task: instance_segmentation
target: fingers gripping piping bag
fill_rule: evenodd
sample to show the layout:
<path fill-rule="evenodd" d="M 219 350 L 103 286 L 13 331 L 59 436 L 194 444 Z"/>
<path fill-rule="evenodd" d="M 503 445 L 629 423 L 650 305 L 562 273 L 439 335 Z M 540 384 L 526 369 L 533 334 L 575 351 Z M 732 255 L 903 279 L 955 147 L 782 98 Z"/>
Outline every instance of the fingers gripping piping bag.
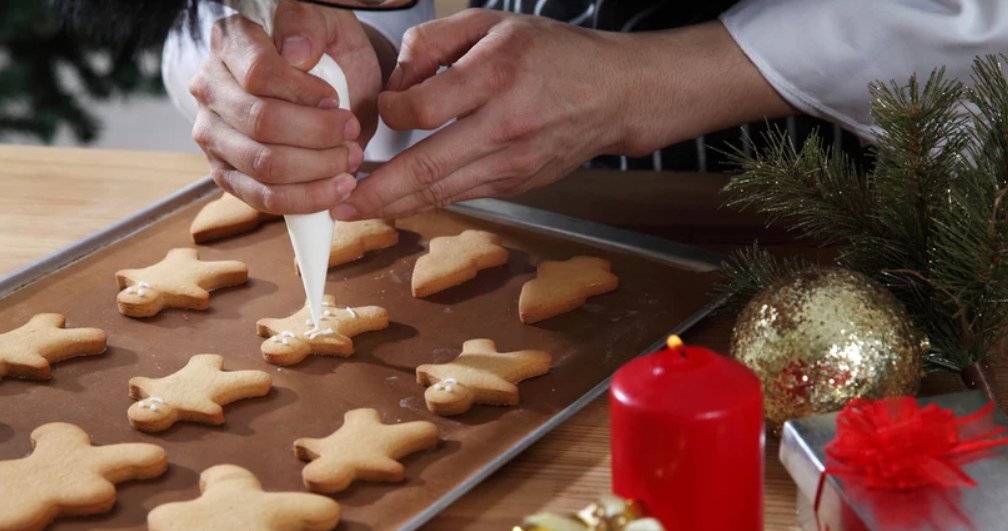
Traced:
<path fill-rule="evenodd" d="M 315 329 L 320 327 L 321 307 L 324 294 L 330 244 L 334 230 L 334 222 L 327 210 L 308 214 L 293 214 L 284 216 L 305 290 L 310 313 Z M 327 54 L 323 53 L 318 64 L 308 72 L 328 82 L 337 91 L 340 108 L 349 109 L 349 88 L 344 73 L 337 63 Z M 258 1 L 228 0 L 226 4 L 236 9 L 245 17 L 262 25 L 268 33 L 272 33 L 273 16 L 279 1 Z"/>

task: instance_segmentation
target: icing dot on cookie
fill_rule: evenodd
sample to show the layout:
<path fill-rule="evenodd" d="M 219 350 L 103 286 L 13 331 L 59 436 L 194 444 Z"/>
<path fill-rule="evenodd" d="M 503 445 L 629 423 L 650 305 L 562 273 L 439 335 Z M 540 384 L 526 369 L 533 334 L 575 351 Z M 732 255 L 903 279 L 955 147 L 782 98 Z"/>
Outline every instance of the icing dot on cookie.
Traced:
<path fill-rule="evenodd" d="M 136 285 L 128 287 L 126 290 L 127 293 L 134 294 L 142 298 L 146 295 L 145 289 L 151 289 L 151 285 L 144 281 L 139 281 Z"/>
<path fill-rule="evenodd" d="M 312 326 L 314 323 L 312 319 L 307 319 L 305 323 L 306 326 Z"/>
<path fill-rule="evenodd" d="M 142 409 L 149 409 L 154 412 L 158 411 L 158 405 L 167 405 L 164 399 L 160 397 L 152 396 L 140 401 L 139 404 Z"/>
<path fill-rule="evenodd" d="M 455 378 L 448 378 L 435 384 L 435 390 L 442 391 L 452 393 L 454 386 L 459 384 Z"/>
<path fill-rule="evenodd" d="M 352 308 L 348 307 L 346 307 L 345 310 L 349 313 L 352 318 L 357 318 L 357 314 L 356 313 Z"/>
<path fill-rule="evenodd" d="M 271 338 L 272 341 L 281 343 L 284 345 L 289 345 L 290 343 L 289 339 L 296 337 L 295 334 L 289 331 L 284 331 L 276 335 Z"/>
<path fill-rule="evenodd" d="M 332 311 L 330 310 L 325 310 L 323 313 L 323 317 L 333 317 L 334 315 Z"/>

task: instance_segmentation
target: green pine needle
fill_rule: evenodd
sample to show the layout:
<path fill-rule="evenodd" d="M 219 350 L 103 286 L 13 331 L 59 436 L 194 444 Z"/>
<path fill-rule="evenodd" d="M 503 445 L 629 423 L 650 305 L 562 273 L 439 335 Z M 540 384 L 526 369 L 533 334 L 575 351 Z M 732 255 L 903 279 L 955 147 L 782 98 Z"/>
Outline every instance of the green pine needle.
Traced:
<path fill-rule="evenodd" d="M 718 313 L 736 314 L 757 294 L 775 281 L 792 275 L 800 271 L 815 267 L 815 263 L 800 257 L 777 258 L 755 243 L 750 247 L 740 249 L 734 252 L 721 264 L 726 280 L 716 286 L 716 292 L 727 297 L 725 301 L 718 309 Z"/>

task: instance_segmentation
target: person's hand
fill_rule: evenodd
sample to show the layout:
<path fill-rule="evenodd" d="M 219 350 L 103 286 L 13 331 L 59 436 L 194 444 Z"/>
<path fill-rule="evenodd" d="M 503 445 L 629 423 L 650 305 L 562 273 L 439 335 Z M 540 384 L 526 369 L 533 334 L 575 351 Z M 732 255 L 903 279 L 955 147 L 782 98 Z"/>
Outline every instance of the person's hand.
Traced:
<path fill-rule="evenodd" d="M 556 180 L 600 153 L 643 156 L 672 143 L 751 120 L 793 112 L 752 65 L 720 23 L 713 22 L 671 31 L 625 34 L 588 30 L 538 17 L 471 9 L 445 19 L 435 20 L 411 29 L 404 37 L 399 62 L 379 100 L 380 115 L 392 129 L 442 129 L 403 152 L 361 181 L 346 201 L 330 210 L 335 218 L 345 220 L 379 217 L 393 218 L 471 198 L 513 195 Z M 438 74 L 440 66 L 453 66 Z"/>
<path fill-rule="evenodd" d="M 327 209 L 344 199 L 357 184 L 352 174 L 363 160 L 362 148 L 372 136 L 377 123 L 376 97 L 381 87 L 381 74 L 373 47 L 355 16 L 349 11 L 285 1 L 278 6 L 274 20 L 274 34 L 271 38 L 261 26 L 237 15 L 219 21 L 213 29 L 210 58 L 189 86 L 200 107 L 192 134 L 207 156 L 213 178 L 221 188 L 263 211 L 278 214 L 314 212 Z M 351 111 L 340 110 L 337 93 L 328 83 L 308 73 L 325 52 L 334 58 L 348 79 Z"/>
<path fill-rule="evenodd" d="M 362 180 L 346 202 L 332 210 L 337 219 L 405 216 L 417 211 L 475 197 L 510 195 L 556 180 L 599 152 L 617 150 L 619 135 L 613 123 L 612 88 L 617 72 L 608 70 L 616 59 L 609 34 L 589 31 L 546 19 L 484 10 L 470 10 L 412 28 L 405 34 L 398 64 L 389 81 L 388 90 L 379 96 L 380 116 L 393 129 L 433 129 L 458 119 L 393 159 Z M 439 66 L 454 65 L 438 75 Z"/>

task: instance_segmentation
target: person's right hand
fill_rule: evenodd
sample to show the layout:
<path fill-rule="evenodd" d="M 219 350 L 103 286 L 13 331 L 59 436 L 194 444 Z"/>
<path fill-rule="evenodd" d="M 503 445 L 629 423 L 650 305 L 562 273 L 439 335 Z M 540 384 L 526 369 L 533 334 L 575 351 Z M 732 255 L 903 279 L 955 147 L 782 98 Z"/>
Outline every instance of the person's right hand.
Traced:
<path fill-rule="evenodd" d="M 192 135 L 207 156 L 213 178 L 220 187 L 261 211 L 280 214 L 322 211 L 343 200 L 355 187 L 354 173 L 363 160 L 362 148 L 375 130 L 377 122 L 376 98 L 381 86 L 381 75 L 373 47 L 352 12 L 283 1 L 276 11 L 272 38 L 261 26 L 237 15 L 219 21 L 212 30 L 210 58 L 189 86 L 200 107 Z M 319 60 L 323 52 L 333 57 L 345 72 L 351 93 L 351 112 L 339 109 L 337 92 L 324 80 L 307 73 Z"/>

